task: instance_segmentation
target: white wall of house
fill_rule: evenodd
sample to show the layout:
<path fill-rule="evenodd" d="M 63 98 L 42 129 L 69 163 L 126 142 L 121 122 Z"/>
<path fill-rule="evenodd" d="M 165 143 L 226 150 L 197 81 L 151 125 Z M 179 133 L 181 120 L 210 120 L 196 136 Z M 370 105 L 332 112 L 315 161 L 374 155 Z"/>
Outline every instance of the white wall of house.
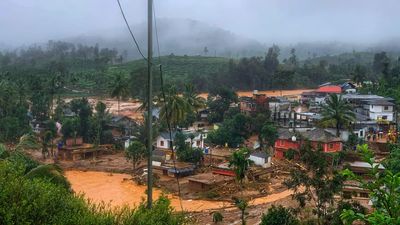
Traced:
<path fill-rule="evenodd" d="M 372 112 L 393 112 L 393 106 L 386 106 L 374 105 L 370 105 L 369 107 L 369 111 Z"/>
<path fill-rule="evenodd" d="M 367 131 L 368 133 L 368 128 L 366 127 L 364 128 L 358 129 L 353 131 L 353 133 L 359 137 L 360 138 L 365 138 L 366 136 Z"/>
<path fill-rule="evenodd" d="M 192 140 L 189 138 L 186 139 L 185 142 L 190 144 L 192 141 L 192 147 L 195 148 L 204 148 L 204 141 L 207 137 L 207 134 L 203 133 L 204 134 L 200 134 L 198 135 Z M 165 139 L 161 136 L 158 136 L 156 143 L 156 147 L 158 148 L 165 149 L 169 149 L 170 147 L 170 143 L 169 139 Z M 202 139 L 200 135 L 204 135 L 203 136 Z"/>
<path fill-rule="evenodd" d="M 354 88 L 348 88 L 350 89 L 346 89 L 345 92 L 347 94 L 354 94 L 358 91 Z"/>
<path fill-rule="evenodd" d="M 264 158 L 251 155 L 250 155 L 249 159 L 253 161 L 255 165 L 261 166 L 265 168 L 270 167 L 271 165 L 271 157 L 269 157 L 266 159 Z"/>
<path fill-rule="evenodd" d="M 324 97 L 316 97 L 315 99 L 315 103 L 320 104 L 325 104 L 326 100 L 326 98 Z"/>
<path fill-rule="evenodd" d="M 169 139 L 164 139 L 163 137 L 159 136 L 157 139 L 156 143 L 156 147 L 159 148 L 164 149 L 168 149 L 171 147 L 169 146 L 170 142 Z"/>
<path fill-rule="evenodd" d="M 373 105 L 369 105 L 369 115 L 370 119 L 376 120 L 383 119 L 390 121 L 393 121 L 393 106 L 389 106 Z"/>

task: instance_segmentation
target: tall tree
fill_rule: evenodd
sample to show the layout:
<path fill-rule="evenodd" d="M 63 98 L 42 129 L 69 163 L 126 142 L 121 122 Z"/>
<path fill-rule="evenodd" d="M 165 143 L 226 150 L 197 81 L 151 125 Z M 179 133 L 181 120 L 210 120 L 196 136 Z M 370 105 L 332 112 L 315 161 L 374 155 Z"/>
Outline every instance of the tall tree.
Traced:
<path fill-rule="evenodd" d="M 112 83 L 110 86 L 110 96 L 113 98 L 117 98 L 118 110 L 118 115 L 120 112 L 120 100 L 125 97 L 128 96 L 129 92 L 128 87 L 128 83 L 126 79 L 125 80 L 122 74 L 117 74 L 114 78 Z"/>
<path fill-rule="evenodd" d="M 335 124 L 334 125 L 336 129 L 336 136 L 339 137 L 340 135 L 340 130 L 343 126 L 347 126 L 348 125 L 353 121 L 355 120 L 355 115 L 350 104 L 345 100 L 343 99 L 341 95 L 331 94 L 327 100 L 326 99 L 326 104 L 322 106 L 322 118 L 321 122 L 326 125 L 333 124 Z"/>
<path fill-rule="evenodd" d="M 362 65 L 357 64 L 353 72 L 352 73 L 352 78 L 354 82 L 360 85 L 365 81 L 366 77 L 366 71 L 365 67 L 361 66 Z"/>
<path fill-rule="evenodd" d="M 310 142 L 308 140 L 300 149 L 300 160 L 303 166 L 301 167 L 290 170 L 290 177 L 283 182 L 288 188 L 294 191 L 293 198 L 299 202 L 300 207 L 304 208 L 307 202 L 314 202 L 316 206 L 313 212 L 317 216 L 319 225 L 327 223 L 326 219 L 330 210 L 334 204 L 334 195 L 340 191 L 341 191 L 343 179 L 338 173 L 330 171 L 328 161 L 329 157 L 327 153 L 323 152 L 321 148 L 313 149 Z"/>
<path fill-rule="evenodd" d="M 384 71 L 385 67 L 390 63 L 390 60 L 387 55 L 386 52 L 382 51 L 384 52 L 376 53 L 374 56 L 374 58 L 372 68 L 375 73 L 380 74 Z"/>
<path fill-rule="evenodd" d="M 185 89 L 183 93 L 183 96 L 187 102 L 192 108 L 193 110 L 197 112 L 200 109 L 205 107 L 205 100 L 204 98 L 199 96 L 198 93 L 197 94 L 193 85 L 194 84 L 190 84 L 190 83 L 185 85 Z"/>
<path fill-rule="evenodd" d="M 278 132 L 275 126 L 270 122 L 266 122 L 263 126 L 260 133 L 261 141 L 266 144 L 266 146 L 270 149 L 274 147 L 275 143 L 278 138 Z"/>
<path fill-rule="evenodd" d="M 239 183 L 241 188 L 243 187 L 243 180 L 246 176 L 248 170 L 251 163 L 251 160 L 248 159 L 249 154 L 250 154 L 248 149 L 246 148 L 241 148 L 241 149 L 234 152 L 233 153 L 229 162 L 229 167 L 232 167 L 235 173 L 236 177 L 236 179 Z"/>
<path fill-rule="evenodd" d="M 187 114 L 191 112 L 192 111 L 192 107 L 184 97 L 178 94 L 176 88 L 174 87 L 170 87 L 165 94 L 165 99 L 163 99 L 160 103 L 161 107 L 160 112 L 160 117 L 163 121 L 167 121 L 167 118 L 174 129 L 178 124 L 186 119 Z"/>

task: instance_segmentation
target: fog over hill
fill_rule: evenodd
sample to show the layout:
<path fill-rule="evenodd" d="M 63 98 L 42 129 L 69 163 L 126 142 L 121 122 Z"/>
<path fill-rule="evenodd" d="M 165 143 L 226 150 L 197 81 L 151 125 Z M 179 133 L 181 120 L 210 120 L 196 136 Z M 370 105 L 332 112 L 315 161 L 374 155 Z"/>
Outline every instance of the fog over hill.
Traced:
<path fill-rule="evenodd" d="M 180 55 L 199 55 L 232 57 L 233 58 L 246 56 L 263 55 L 266 47 L 258 41 L 237 35 L 227 30 L 201 22 L 189 19 L 158 19 L 157 24 L 161 55 L 167 55 L 171 54 Z M 75 43 L 92 44 L 98 43 L 101 47 L 117 48 L 119 50 L 128 50 L 128 54 L 130 58 L 135 58 L 139 57 L 138 52 L 134 49 L 133 42 L 126 27 L 121 28 L 96 32 L 91 35 L 85 35 L 64 39 Z M 130 25 L 140 45 L 143 52 L 147 52 L 147 24 L 141 23 L 142 24 Z M 157 42 L 155 32 L 154 33 L 154 49 L 156 55 L 157 53 Z"/>
<path fill-rule="evenodd" d="M 190 19 L 177 19 L 163 18 L 157 20 L 158 33 L 161 55 L 167 55 L 171 54 L 180 55 L 197 55 L 218 56 L 231 58 L 235 58 L 255 56 L 264 56 L 266 49 L 274 44 L 277 44 L 281 50 L 280 59 L 288 57 L 290 50 L 295 47 L 298 59 L 306 59 L 320 56 L 335 55 L 355 51 L 380 52 L 378 51 L 400 52 L 400 39 L 392 39 L 369 44 L 364 43 L 360 44 L 334 41 L 302 42 L 292 44 L 273 43 L 262 43 L 254 39 L 238 35 L 230 31 L 198 21 Z M 126 27 L 121 27 L 115 29 L 105 30 L 94 32 L 90 35 L 83 35 L 64 39 L 67 41 L 77 43 L 93 45 L 97 43 L 103 47 L 116 48 L 120 51 L 127 50 L 129 59 L 135 59 L 139 58 L 139 54 L 133 45 L 133 42 Z M 143 51 L 147 53 L 147 24 L 143 23 L 130 25 Z M 154 49 L 156 55 L 157 53 L 157 41 L 155 36 L 154 41 Z M 207 46 L 207 52 L 204 51 Z"/>
<path fill-rule="evenodd" d="M 281 50 L 280 55 L 281 60 L 288 57 L 291 49 L 295 47 L 297 57 L 301 60 L 322 56 L 336 55 L 348 52 L 358 51 L 369 52 L 377 52 L 381 51 L 394 52 L 400 52 L 400 39 L 394 38 L 379 42 L 367 44 L 365 43 L 348 43 L 336 41 L 295 42 L 291 44 L 285 43 L 263 43 L 252 38 L 237 34 L 219 27 L 195 20 L 189 19 L 182 19 L 162 18 L 157 20 L 157 30 L 159 41 L 161 55 L 190 55 L 217 56 L 237 59 L 243 57 L 260 56 L 264 56 L 268 48 L 275 44 L 279 46 Z M 93 45 L 98 44 L 102 47 L 115 48 L 122 52 L 126 50 L 128 54 L 128 59 L 138 59 L 140 56 L 136 49 L 127 29 L 124 25 L 120 27 L 104 30 L 93 31 L 83 35 L 61 38 L 61 40 L 78 44 Z M 139 24 L 131 24 L 132 29 L 144 54 L 147 54 L 147 23 L 141 23 Z M 25 48 L 30 45 L 17 46 L 0 42 L 0 50 L 5 50 Z M 154 54 L 158 56 L 156 34 L 154 31 Z M 45 47 L 47 39 L 40 43 L 35 43 Z"/>

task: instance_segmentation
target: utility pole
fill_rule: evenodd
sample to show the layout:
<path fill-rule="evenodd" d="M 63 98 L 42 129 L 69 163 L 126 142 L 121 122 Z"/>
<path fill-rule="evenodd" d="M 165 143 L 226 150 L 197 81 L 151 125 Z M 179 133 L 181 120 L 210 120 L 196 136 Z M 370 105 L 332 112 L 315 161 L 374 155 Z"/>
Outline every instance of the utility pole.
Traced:
<path fill-rule="evenodd" d="M 147 146 L 148 154 L 147 189 L 147 206 L 149 209 L 152 208 L 152 193 L 153 185 L 152 162 L 152 153 L 153 149 L 152 136 L 152 83 L 152 52 L 153 48 L 152 37 L 152 32 L 153 16 L 152 12 L 153 6 L 153 0 L 148 0 L 148 55 L 147 59 L 148 71 L 148 97 L 147 102 L 148 108 L 147 117 L 147 142 L 148 140 Z"/>

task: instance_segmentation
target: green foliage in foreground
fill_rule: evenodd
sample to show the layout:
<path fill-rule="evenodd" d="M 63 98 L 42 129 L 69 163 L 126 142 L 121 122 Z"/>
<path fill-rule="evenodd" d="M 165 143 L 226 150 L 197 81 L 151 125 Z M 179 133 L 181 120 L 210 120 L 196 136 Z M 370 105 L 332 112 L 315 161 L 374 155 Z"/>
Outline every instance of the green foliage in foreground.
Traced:
<path fill-rule="evenodd" d="M 151 210 L 147 209 L 143 203 L 133 210 L 126 207 L 117 209 L 111 209 L 110 206 L 104 204 L 96 205 L 87 201 L 81 196 L 77 196 L 71 193 L 69 189 L 63 183 L 59 184 L 49 179 L 53 174 L 46 172 L 48 165 L 40 165 L 26 174 L 27 169 L 24 163 L 33 164 L 20 155 L 12 153 L 9 157 L 0 160 L 0 224 L 30 224 L 34 225 L 44 224 L 67 225 L 103 225 L 122 224 L 154 225 L 170 224 L 175 225 L 184 224 L 184 218 L 182 214 L 175 214 L 167 198 L 161 197 L 155 201 Z M 59 172 L 59 168 L 54 167 L 50 170 L 52 173 Z"/>
<path fill-rule="evenodd" d="M 353 224 L 354 221 L 361 221 L 373 225 L 400 225 L 400 173 L 394 173 L 387 168 L 383 173 L 379 168 L 380 164 L 375 161 L 372 151 L 369 149 L 367 144 L 365 144 L 357 147 L 362 156 L 364 161 L 370 165 L 370 169 L 368 176 L 373 180 L 367 181 L 362 177 L 355 174 L 351 171 L 347 169 L 342 173 L 347 177 L 347 179 L 355 181 L 359 183 L 361 188 L 368 190 L 370 199 L 371 199 L 374 210 L 371 214 L 367 214 L 344 209 L 341 218 L 346 224 Z"/>
<path fill-rule="evenodd" d="M 278 206 L 273 205 L 272 207 L 268 209 L 267 213 L 262 216 L 262 218 L 261 225 L 296 225 L 300 224 L 298 219 L 295 216 L 292 210 L 284 207 L 280 205 Z"/>

